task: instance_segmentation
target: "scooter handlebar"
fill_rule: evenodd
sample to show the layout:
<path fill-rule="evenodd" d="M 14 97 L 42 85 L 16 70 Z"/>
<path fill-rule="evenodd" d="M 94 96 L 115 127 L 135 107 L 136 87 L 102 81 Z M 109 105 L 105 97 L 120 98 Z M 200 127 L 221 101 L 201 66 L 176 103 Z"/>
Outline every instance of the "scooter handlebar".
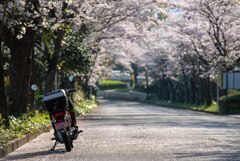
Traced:
<path fill-rule="evenodd" d="M 43 100 L 43 97 L 40 97 L 35 100 L 37 101 Z"/>
<path fill-rule="evenodd" d="M 69 89 L 65 90 L 67 94 L 68 94 L 78 91 L 75 89 Z"/>

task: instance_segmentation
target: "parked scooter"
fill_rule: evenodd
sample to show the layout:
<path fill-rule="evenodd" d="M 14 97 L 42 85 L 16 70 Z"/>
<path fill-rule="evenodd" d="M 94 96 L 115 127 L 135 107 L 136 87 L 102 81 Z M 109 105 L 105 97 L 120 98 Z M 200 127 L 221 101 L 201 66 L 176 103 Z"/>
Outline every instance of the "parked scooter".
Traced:
<path fill-rule="evenodd" d="M 60 89 L 58 89 L 44 95 L 43 97 L 43 101 L 49 113 L 51 121 L 54 131 L 54 135 L 55 137 L 51 139 L 56 141 L 54 145 L 51 149 L 53 151 L 58 143 L 65 144 L 65 147 L 67 151 L 71 151 L 73 147 L 73 140 L 77 139 L 78 135 L 78 134 L 82 132 L 82 130 L 78 130 L 78 127 L 76 123 L 76 119 L 74 111 L 72 101 L 71 103 L 72 95 L 72 94 L 75 90 L 66 89 L 68 90 Z M 36 85 L 32 85 L 32 90 L 37 90 L 37 86 Z"/>

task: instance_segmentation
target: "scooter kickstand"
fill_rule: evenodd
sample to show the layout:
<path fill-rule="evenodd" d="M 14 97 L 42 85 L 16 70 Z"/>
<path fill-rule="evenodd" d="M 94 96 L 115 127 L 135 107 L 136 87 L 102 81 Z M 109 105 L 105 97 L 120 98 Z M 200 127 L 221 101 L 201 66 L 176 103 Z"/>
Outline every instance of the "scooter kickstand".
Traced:
<path fill-rule="evenodd" d="M 56 140 L 54 145 L 51 149 L 51 151 L 54 151 L 56 146 L 58 143 L 58 141 Z"/>

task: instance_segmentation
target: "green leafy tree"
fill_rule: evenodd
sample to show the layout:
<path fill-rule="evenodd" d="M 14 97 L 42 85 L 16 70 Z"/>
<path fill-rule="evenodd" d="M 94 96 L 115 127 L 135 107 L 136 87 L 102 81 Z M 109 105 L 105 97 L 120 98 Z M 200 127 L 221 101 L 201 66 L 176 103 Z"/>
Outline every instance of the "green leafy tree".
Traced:
<path fill-rule="evenodd" d="M 60 65 L 62 70 L 66 73 L 72 73 L 78 75 L 89 73 L 92 62 L 91 59 L 91 48 L 83 44 L 82 43 L 84 35 L 79 34 L 79 32 L 72 33 L 69 33 L 64 40 L 66 44 L 65 44 L 63 49 L 62 51 Z"/>

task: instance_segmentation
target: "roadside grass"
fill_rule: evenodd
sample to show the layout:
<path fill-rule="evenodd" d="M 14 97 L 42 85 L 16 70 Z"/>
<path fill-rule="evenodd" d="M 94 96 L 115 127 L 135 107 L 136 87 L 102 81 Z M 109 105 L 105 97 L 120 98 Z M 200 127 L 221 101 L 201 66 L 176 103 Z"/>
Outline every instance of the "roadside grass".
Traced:
<path fill-rule="evenodd" d="M 213 103 L 209 106 L 204 105 L 200 105 L 185 103 L 173 103 L 169 101 L 165 101 L 156 99 L 157 98 L 151 98 L 153 99 L 145 100 L 145 102 L 150 103 L 151 103 L 162 106 L 170 107 L 172 108 L 187 109 L 199 111 L 215 113 L 219 113 L 219 108 L 216 103 L 217 102 L 211 102 Z M 129 89 L 116 89 L 106 90 L 106 92 L 120 92 L 124 93 L 137 92 L 145 94 L 147 93 L 145 93 L 135 89 L 127 88 Z"/>
<path fill-rule="evenodd" d="M 74 111 L 75 109 L 75 113 L 77 116 L 84 115 L 84 114 L 89 112 L 96 107 L 97 107 L 98 103 L 97 103 L 95 98 L 90 99 L 92 100 L 85 100 L 74 103 L 75 104 Z"/>
<path fill-rule="evenodd" d="M 76 115 L 78 116 L 83 115 L 86 113 L 87 113 L 93 109 L 94 108 L 98 106 L 98 103 L 95 97 L 96 96 L 91 96 L 89 100 L 85 99 L 83 99 L 84 97 L 82 92 L 80 91 L 78 91 L 74 93 L 73 97 L 74 103 L 73 101 L 74 106 L 74 110 Z"/>
<path fill-rule="evenodd" d="M 99 89 L 101 90 L 105 90 L 120 89 L 127 89 L 127 83 L 115 80 L 102 80 L 98 86 Z"/>
<path fill-rule="evenodd" d="M 34 115 L 32 116 L 28 115 L 24 115 L 20 117 L 16 118 L 17 117 L 10 116 L 10 128 L 7 128 L 3 126 L 0 126 L 0 149 L 10 141 L 23 136 L 24 135 L 29 134 L 33 134 L 43 129 L 46 130 L 47 128 L 50 124 L 49 115 L 46 113 L 39 113 L 38 111 L 34 111 Z"/>
<path fill-rule="evenodd" d="M 217 105 L 214 101 L 210 106 L 202 105 L 197 105 L 185 103 L 172 103 L 169 101 L 153 100 L 149 100 L 146 102 L 152 103 L 163 106 L 176 108 L 183 109 L 187 109 L 199 111 L 210 112 L 215 113 L 219 113 L 219 110 Z"/>
<path fill-rule="evenodd" d="M 124 89 L 114 89 L 108 90 L 106 91 L 117 92 L 122 92 L 126 93 L 131 91 L 131 89 L 126 89 L 128 88 Z"/>

